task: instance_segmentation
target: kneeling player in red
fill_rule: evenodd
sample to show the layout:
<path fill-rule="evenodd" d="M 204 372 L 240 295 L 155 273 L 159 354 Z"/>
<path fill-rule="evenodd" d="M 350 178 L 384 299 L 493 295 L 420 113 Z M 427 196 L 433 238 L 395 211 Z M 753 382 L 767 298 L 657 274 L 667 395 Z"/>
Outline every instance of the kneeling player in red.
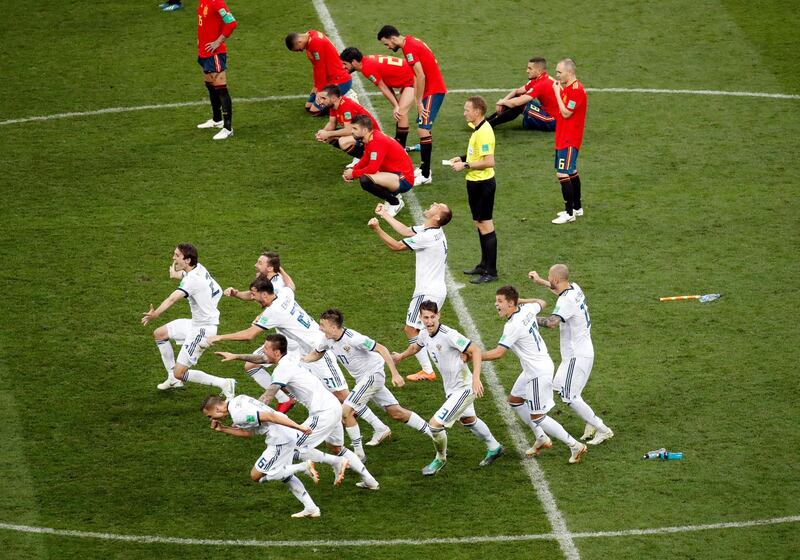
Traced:
<path fill-rule="evenodd" d="M 232 102 L 227 87 L 226 65 L 227 61 L 227 48 L 224 41 L 232 34 L 238 23 L 223 0 L 200 0 L 198 6 L 198 62 L 203 69 L 205 84 L 208 90 L 212 109 L 212 118 L 198 125 L 199 129 L 222 128 L 219 132 L 213 136 L 213 140 L 223 140 L 233 135 L 232 124 Z"/>
<path fill-rule="evenodd" d="M 395 216 L 404 206 L 401 194 L 410 190 L 414 183 L 414 171 L 411 159 L 399 143 L 373 127 L 372 121 L 368 115 L 361 115 L 352 120 L 352 133 L 355 139 L 364 143 L 364 154 L 354 168 L 345 170 L 343 178 L 347 183 L 359 178 L 362 189 L 389 203 L 388 211 L 391 216 Z"/>
<path fill-rule="evenodd" d="M 363 145 L 353 137 L 351 127 L 353 119 L 361 115 L 365 115 L 370 118 L 374 130 L 380 130 L 380 126 L 367 109 L 348 97 L 342 95 L 338 86 L 330 85 L 322 89 L 317 95 L 317 99 L 321 105 L 329 110 L 329 121 L 324 128 L 318 131 L 315 136 L 316 140 L 328 143 L 354 157 L 353 162 L 347 167 L 354 167 L 363 153 Z"/>

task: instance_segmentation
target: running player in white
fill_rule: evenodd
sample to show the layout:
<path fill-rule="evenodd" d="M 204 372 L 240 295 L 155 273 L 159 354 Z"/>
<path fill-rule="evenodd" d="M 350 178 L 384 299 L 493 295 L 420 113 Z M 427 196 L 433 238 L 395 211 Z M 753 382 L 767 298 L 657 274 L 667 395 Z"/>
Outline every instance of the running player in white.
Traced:
<path fill-rule="evenodd" d="M 429 421 L 437 454 L 433 461 L 422 469 L 422 474 L 428 476 L 436 474 L 447 463 L 447 449 L 448 441 L 445 428 L 451 428 L 457 419 L 487 446 L 487 453 L 478 466 L 487 466 L 494 462 L 503 452 L 504 448 L 494 437 L 485 422 L 476 416 L 473 401 L 483 396 L 483 386 L 480 380 L 481 364 L 481 349 L 456 330 L 440 323 L 440 312 L 436 302 L 424 301 L 420 307 L 421 318 L 425 328 L 420 333 L 415 343 L 410 345 L 402 354 L 394 353 L 392 357 L 396 364 L 426 347 L 441 373 L 446 396 L 446 400 Z M 473 369 L 472 373 L 461 358 L 464 354 L 472 359 Z"/>
<path fill-rule="evenodd" d="M 299 360 L 314 349 L 324 336 L 315 320 L 295 301 L 293 291 L 288 285 L 276 293 L 271 282 L 264 277 L 257 277 L 251 284 L 252 299 L 264 309 L 249 328 L 238 332 L 208 338 L 209 344 L 226 340 L 251 340 L 267 329 L 274 328 L 294 343 L 289 349 L 290 356 L 295 360 Z M 309 370 L 322 381 L 327 389 L 343 402 L 349 391 L 345 378 L 336 362 L 336 358 L 332 352 L 327 352 L 323 359 L 307 365 Z M 366 406 L 357 411 L 357 416 L 368 422 L 378 434 L 388 430 L 387 426 Z M 260 367 L 259 363 L 252 363 L 253 367 Z"/>
<path fill-rule="evenodd" d="M 547 412 L 554 406 L 552 383 L 554 366 L 538 328 L 537 315 L 546 305 L 545 301 L 532 299 L 527 303 L 520 303 L 518 291 L 512 286 L 503 286 L 496 291 L 495 306 L 500 316 L 506 318 L 503 333 L 496 348 L 482 354 L 483 361 L 496 360 L 504 356 L 507 350 L 511 349 L 518 357 L 523 370 L 512 387 L 508 400 L 512 408 L 522 421 L 533 430 L 536 436 L 535 445 L 528 451 L 528 455 L 538 455 L 541 450 L 553 446 L 548 435 L 553 436 L 568 445 L 571 451 L 569 463 L 579 463 L 587 450 L 587 446 L 576 440 L 554 419 L 548 416 Z"/>
<path fill-rule="evenodd" d="M 266 336 L 263 355 L 239 355 L 222 352 L 216 352 L 224 361 L 237 360 L 276 364 L 273 373 L 273 383 L 259 399 L 268 405 L 280 389 L 287 387 L 308 410 L 309 416 L 302 424 L 313 429 L 312 435 L 302 435 L 297 442 L 299 459 L 329 464 L 335 469 L 335 486 L 340 484 L 348 467 L 361 476 L 362 480 L 356 486 L 377 491 L 380 485 L 369 472 L 355 453 L 344 446 L 344 435 L 342 427 L 342 405 L 309 370 L 287 355 L 287 338 L 281 334 L 271 334 Z M 324 441 L 336 456 L 323 453 L 315 448 Z"/>
<path fill-rule="evenodd" d="M 423 326 L 419 316 L 419 306 L 424 301 L 435 301 L 441 310 L 446 298 L 445 274 L 448 249 L 443 227 L 452 219 L 452 212 L 446 204 L 434 203 L 423 212 L 424 222 L 420 225 L 408 227 L 389 214 L 387 206 L 380 203 L 376 208 L 375 213 L 386 221 L 396 232 L 405 237 L 401 241 L 396 240 L 382 229 L 377 218 L 373 218 L 367 223 L 391 251 L 401 251 L 409 249 L 415 252 L 416 261 L 415 288 L 407 313 L 404 331 L 410 344 L 414 344 Z M 407 377 L 410 381 L 432 380 L 436 378 L 427 350 L 416 355 L 422 369 L 418 372 Z"/>
<path fill-rule="evenodd" d="M 433 437 L 428 425 L 418 414 L 402 407 L 394 396 L 385 386 L 385 364 L 390 368 L 393 386 L 400 387 L 405 383 L 396 368 L 388 349 L 384 346 L 354 330 L 344 327 L 342 311 L 332 308 L 324 312 L 320 319 L 320 327 L 326 338 L 319 343 L 313 351 L 302 359 L 306 362 L 311 363 L 322 358 L 327 351 L 332 351 L 356 381 L 353 391 L 349 393 L 343 404 L 343 420 L 352 441 L 360 440 L 360 431 L 355 419 L 358 411 L 364 408 L 371 401 L 382 407 L 392 419 L 406 424 L 411 428 L 427 435 Z M 374 436 L 378 440 L 375 445 L 392 434 L 388 428 L 383 432 Z"/>
<path fill-rule="evenodd" d="M 310 435 L 313 429 L 298 424 L 283 414 L 272 409 L 264 403 L 246 395 L 240 395 L 229 401 L 225 401 L 215 396 L 207 396 L 201 407 L 205 415 L 211 419 L 211 428 L 216 431 L 242 438 L 252 438 L 255 434 L 264 435 L 267 447 L 250 471 L 251 479 L 255 482 L 262 483 L 279 480 L 285 483 L 293 494 L 303 505 L 303 510 L 292 515 L 292 517 L 320 517 L 320 511 L 306 490 L 303 484 L 295 475 L 299 473 L 306 473 L 317 485 L 319 478 L 312 461 L 308 460 L 292 465 L 299 433 Z M 221 421 L 230 417 L 232 422 L 230 426 L 224 425 Z"/>
<path fill-rule="evenodd" d="M 216 334 L 219 317 L 218 304 L 222 291 L 219 285 L 204 266 L 198 262 L 198 251 L 192 244 L 181 243 L 173 250 L 173 264 L 170 268 L 170 277 L 181 280 L 178 286 L 155 310 L 151 304 L 148 312 L 144 313 L 141 322 L 144 326 L 162 314 L 180 299 L 187 298 L 191 312 L 191 319 L 176 319 L 155 329 L 154 337 L 168 376 L 165 381 L 156 386 L 161 390 L 182 387 L 185 381 L 218 387 L 229 398 L 234 398 L 236 381 L 231 378 L 222 378 L 191 368 L 196 365 L 205 347 L 205 339 Z M 176 362 L 171 340 L 182 345 Z"/>
<path fill-rule="evenodd" d="M 560 327 L 560 349 L 562 360 L 557 370 L 553 385 L 554 390 L 558 391 L 562 399 L 585 423 L 585 431 L 581 439 L 592 445 L 596 445 L 613 437 L 614 433 L 582 398 L 581 394 L 588 381 L 594 361 L 594 351 L 591 335 L 591 321 L 585 296 L 579 285 L 569 280 L 569 268 L 563 264 L 555 264 L 549 270 L 547 280 L 541 278 L 536 271 L 531 271 L 528 276 L 536 283 L 546 287 L 558 296 L 555 308 L 549 317 L 537 317 L 537 321 L 540 326 L 551 328 Z"/>
<path fill-rule="evenodd" d="M 280 257 L 278 253 L 266 251 L 259 256 L 255 264 L 256 276 L 267 278 L 272 284 L 276 292 L 287 286 L 296 291 L 293 280 L 281 265 Z M 244 371 L 265 390 L 271 383 L 271 377 L 266 367 L 254 364 L 244 363 Z M 233 287 L 228 287 L 223 292 L 223 296 L 232 297 L 244 301 L 249 301 L 253 300 L 253 295 L 249 289 L 239 290 Z M 281 390 L 276 396 L 278 403 L 276 410 L 285 413 L 297 402 Z M 290 341 L 289 353 L 298 352 L 295 341 Z M 261 345 L 253 353 L 260 353 Z"/>

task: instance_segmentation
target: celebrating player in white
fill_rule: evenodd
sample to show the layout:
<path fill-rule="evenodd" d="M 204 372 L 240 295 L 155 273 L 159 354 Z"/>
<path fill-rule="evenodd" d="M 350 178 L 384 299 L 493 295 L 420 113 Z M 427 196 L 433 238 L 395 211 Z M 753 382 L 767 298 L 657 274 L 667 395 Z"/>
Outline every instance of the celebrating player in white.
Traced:
<path fill-rule="evenodd" d="M 264 435 L 267 447 L 252 468 L 250 474 L 252 481 L 260 483 L 281 480 L 287 485 L 292 493 L 304 506 L 303 510 L 292 515 L 292 517 L 320 517 L 320 511 L 306 490 L 303 484 L 295 475 L 302 472 L 308 475 L 316 484 L 319 478 L 312 461 L 308 460 L 292 465 L 299 431 L 308 436 L 313 429 L 298 424 L 283 414 L 273 410 L 267 405 L 249 396 L 240 395 L 227 402 L 215 396 L 209 396 L 202 402 L 202 410 L 211 420 L 211 428 L 216 431 L 243 438 L 252 438 L 255 434 Z M 230 416 L 233 425 L 227 426 L 220 422 Z"/>
<path fill-rule="evenodd" d="M 483 360 L 496 360 L 504 356 L 505 352 L 510 348 L 517 356 L 523 369 L 511 390 L 508 401 L 515 412 L 536 434 L 536 441 L 533 447 L 528 451 L 528 455 L 538 455 L 541 450 L 553 446 L 548 435 L 553 436 L 568 445 L 571 451 L 570 463 L 579 463 L 587 450 L 586 445 L 577 441 L 554 419 L 548 416 L 547 412 L 554 406 L 552 383 L 554 366 L 538 328 L 537 315 L 546 305 L 543 300 L 525 300 L 531 303 L 520 303 L 518 291 L 512 286 L 503 286 L 496 291 L 495 306 L 500 316 L 507 319 L 502 335 L 496 348 L 483 354 Z"/>
<path fill-rule="evenodd" d="M 592 445 L 596 445 L 614 436 L 613 432 L 583 399 L 581 395 L 591 373 L 594 359 L 594 351 L 591 335 L 591 323 L 588 307 L 584 293 L 578 284 L 569 281 L 569 268 L 563 264 L 555 264 L 549 270 L 547 281 L 541 278 L 536 271 L 530 271 L 529 276 L 534 282 L 548 288 L 559 297 L 550 317 L 537 317 L 537 321 L 540 326 L 551 328 L 560 327 L 560 349 L 562 360 L 557 370 L 553 385 L 555 390 L 559 392 L 562 399 L 586 424 L 584 433 L 581 439 Z"/>
<path fill-rule="evenodd" d="M 336 474 L 335 485 L 340 484 L 348 467 L 361 476 L 362 480 L 356 486 L 377 491 L 379 485 L 356 455 L 344 446 L 344 436 L 342 426 L 342 405 L 309 370 L 287 355 L 287 338 L 281 334 L 271 334 L 266 337 L 263 354 L 259 355 L 240 355 L 223 352 L 216 352 L 224 361 L 237 360 L 275 364 L 272 376 L 273 383 L 258 400 L 269 404 L 279 390 L 286 387 L 293 393 L 301 404 L 308 409 L 309 416 L 302 424 L 313 429 L 313 434 L 301 436 L 297 442 L 299 457 L 304 460 L 326 463 L 332 466 Z M 324 441 L 336 456 L 323 453 L 315 448 Z"/>
<path fill-rule="evenodd" d="M 320 327 L 326 336 L 304 360 L 311 363 L 322 358 L 325 352 L 332 350 L 356 381 L 353 391 L 349 393 L 343 404 L 343 418 L 352 442 L 360 438 L 360 432 L 354 417 L 355 411 L 362 409 L 371 401 L 384 408 L 391 418 L 433 438 L 428 425 L 419 415 L 400 406 L 393 394 L 386 388 L 384 366 L 388 365 L 391 372 L 393 385 L 399 387 L 405 383 L 396 368 L 389 352 L 384 346 L 358 332 L 343 326 L 343 315 L 340 310 L 333 308 L 323 312 L 320 321 Z M 369 445 L 376 445 L 392 433 L 387 429 L 381 433 L 376 433 Z"/>
<path fill-rule="evenodd" d="M 481 349 L 456 330 L 440 323 L 440 312 L 436 302 L 424 301 L 420 306 L 421 319 L 425 327 L 420 333 L 415 343 L 410 345 L 402 354 L 396 353 L 392 356 L 396 364 L 426 347 L 442 376 L 446 398 L 445 402 L 430 419 L 429 423 L 437 453 L 435 459 L 422 470 L 422 474 L 428 476 L 436 474 L 447 463 L 447 435 L 444 428 L 450 428 L 457 419 L 487 446 L 487 454 L 478 466 L 488 466 L 503 453 L 504 448 L 493 436 L 485 422 L 477 417 L 473 403 L 475 399 L 483 396 L 483 387 L 480 380 L 481 362 Z M 471 372 L 461 358 L 465 353 L 472 359 L 473 371 Z"/>
<path fill-rule="evenodd" d="M 385 232 L 376 218 L 372 218 L 368 224 L 378 235 L 387 247 L 393 251 L 401 251 L 409 249 L 415 252 L 416 266 L 414 292 L 407 313 L 404 331 L 410 344 L 414 344 L 423 327 L 419 314 L 419 307 L 423 301 L 435 301 L 441 310 L 446 298 L 445 272 L 448 251 L 446 238 L 443 228 L 452 219 L 452 213 L 447 205 L 440 203 L 433 203 L 429 208 L 423 211 L 424 221 L 422 225 L 408 227 L 390 215 L 386 206 L 382 204 L 377 205 L 375 213 L 386 221 L 394 230 L 406 238 L 398 241 Z M 427 352 L 420 352 L 416 355 L 422 369 L 406 378 L 412 381 L 432 380 L 436 378 L 429 356 Z"/>
<path fill-rule="evenodd" d="M 233 398 L 235 391 L 235 380 L 230 378 L 222 378 L 191 368 L 196 365 L 205 348 L 205 339 L 216 334 L 219 318 L 218 303 L 223 291 L 204 266 L 198 262 L 198 251 L 192 244 L 182 243 L 175 248 L 173 255 L 173 264 L 170 268 L 170 277 L 180 280 L 179 286 L 155 310 L 151 304 L 149 311 L 143 314 L 141 322 L 144 326 L 162 314 L 180 299 L 187 298 L 191 311 L 191 319 L 177 319 L 159 327 L 154 332 L 154 337 L 168 375 L 165 381 L 156 386 L 161 390 L 182 387 L 184 380 L 217 387 L 229 398 Z M 170 340 L 182 345 L 177 361 Z"/>

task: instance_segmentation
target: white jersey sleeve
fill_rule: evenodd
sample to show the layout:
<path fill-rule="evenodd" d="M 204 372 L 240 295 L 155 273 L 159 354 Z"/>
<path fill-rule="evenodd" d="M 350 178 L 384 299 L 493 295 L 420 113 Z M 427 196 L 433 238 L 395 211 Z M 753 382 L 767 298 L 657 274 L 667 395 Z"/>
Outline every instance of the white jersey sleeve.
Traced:
<path fill-rule="evenodd" d="M 559 296 L 554 309 L 553 308 L 552 315 L 558 316 L 562 322 L 565 322 L 577 314 L 579 310 L 574 297 L 573 298 L 574 292 L 571 288 L 563 292 Z"/>
<path fill-rule="evenodd" d="M 246 429 L 256 429 L 262 424 L 258 416 L 258 412 L 271 410 L 266 404 L 246 395 L 238 395 L 228 403 L 228 409 L 232 422 L 236 427 Z"/>
<path fill-rule="evenodd" d="M 192 270 L 183 277 L 177 289 L 183 292 L 188 300 L 191 311 L 193 325 L 217 325 L 219 321 L 218 303 L 222 294 L 221 288 L 203 265 L 198 263 Z"/>
<path fill-rule="evenodd" d="M 562 359 L 577 357 L 594 357 L 594 350 L 591 335 L 591 323 L 588 306 L 584 293 L 578 284 L 572 283 L 568 289 L 563 291 L 559 296 L 553 314 L 561 318 L 560 333 L 560 347 Z"/>

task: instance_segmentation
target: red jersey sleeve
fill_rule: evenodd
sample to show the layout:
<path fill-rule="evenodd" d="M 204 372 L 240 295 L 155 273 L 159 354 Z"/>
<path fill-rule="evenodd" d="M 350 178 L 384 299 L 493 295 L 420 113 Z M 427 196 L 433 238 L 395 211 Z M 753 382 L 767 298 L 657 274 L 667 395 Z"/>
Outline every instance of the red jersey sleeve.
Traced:
<path fill-rule="evenodd" d="M 386 156 L 387 148 L 384 143 L 373 137 L 372 141 L 368 143 L 365 147 L 364 155 L 353 170 L 353 177 L 358 178 L 363 175 L 367 175 L 377 173 L 380 169 L 381 164 Z"/>
<path fill-rule="evenodd" d="M 239 24 L 223 0 L 211 0 L 212 7 L 219 15 L 222 21 L 222 27 L 221 32 L 226 38 L 231 36 L 234 30 Z"/>
<path fill-rule="evenodd" d="M 574 112 L 582 107 L 586 105 L 586 97 L 585 90 L 582 88 L 567 87 L 566 90 L 566 96 L 567 98 L 565 102 L 566 109 L 574 113 Z"/>

